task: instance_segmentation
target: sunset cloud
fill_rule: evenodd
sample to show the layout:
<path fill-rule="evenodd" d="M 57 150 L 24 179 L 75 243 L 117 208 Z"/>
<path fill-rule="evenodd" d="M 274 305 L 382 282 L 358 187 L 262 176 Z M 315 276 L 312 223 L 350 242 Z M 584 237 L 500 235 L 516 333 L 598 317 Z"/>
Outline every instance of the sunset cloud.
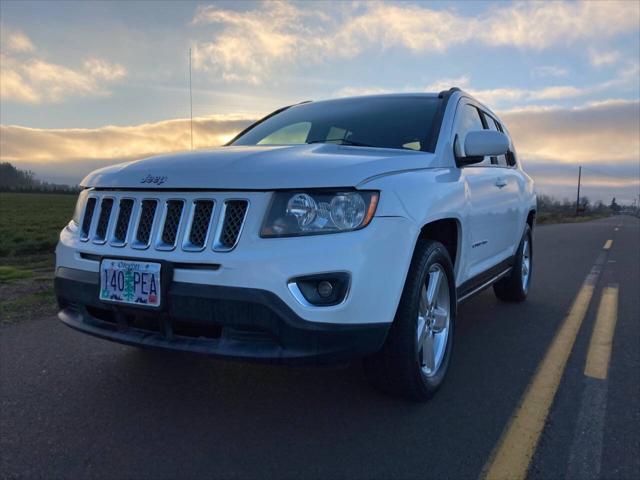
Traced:
<path fill-rule="evenodd" d="M 407 86 L 402 89 L 379 88 L 374 86 L 360 87 L 346 87 L 334 92 L 333 96 L 337 97 L 391 93 L 400 91 L 409 92 L 437 92 L 454 87 L 461 88 L 475 97 L 493 108 L 497 108 L 518 105 L 528 105 L 532 102 L 545 102 L 581 98 L 610 91 L 614 92 L 620 89 L 638 93 L 638 75 L 640 75 L 640 66 L 636 64 L 632 64 L 618 71 L 617 75 L 605 81 L 591 85 L 578 87 L 571 85 L 559 85 L 535 88 L 502 87 L 487 89 L 479 89 L 474 87 L 470 76 L 466 75 L 450 78 L 444 78 L 424 86 Z"/>
<path fill-rule="evenodd" d="M 639 101 L 611 100 L 574 108 L 564 108 L 554 107 L 540 108 L 532 107 L 502 112 L 502 117 L 514 138 L 519 153 L 528 159 L 578 164 L 607 165 L 616 162 L 638 165 L 640 161 L 640 105 Z"/>
<path fill-rule="evenodd" d="M 111 163 L 163 153 L 190 149 L 190 123 L 188 119 L 176 119 L 133 126 L 108 126 L 92 129 L 40 129 L 9 125 L 0 127 L 0 149 L 2 153 L 2 160 L 18 164 L 25 162 L 32 164 L 63 164 L 67 163 L 110 159 Z M 247 118 L 232 116 L 215 116 L 194 119 L 194 147 L 216 146 L 226 142 L 236 133 L 253 121 Z"/>
<path fill-rule="evenodd" d="M 1 50 L 9 52 L 31 52 L 35 50 L 35 47 L 31 41 L 23 32 L 10 29 L 2 26 L 2 29 L 6 31 L 2 37 Z"/>
<path fill-rule="evenodd" d="M 588 174 L 586 181 L 592 192 L 605 192 L 597 195 L 608 195 L 607 188 L 618 188 L 632 196 L 633 191 L 640 189 L 640 101 L 610 100 L 572 108 L 548 107 L 529 107 L 499 112 L 514 139 L 518 154 L 528 172 L 534 176 L 541 191 L 558 195 L 575 181 L 576 165 L 581 164 L 608 175 Z M 33 169 L 37 174 L 74 184 L 92 170 L 98 167 L 153 155 L 190 149 L 189 119 L 176 119 L 133 126 L 109 126 L 93 129 L 40 129 L 11 126 L 0 126 L 0 160 L 9 161 L 20 167 Z M 196 149 L 220 146 L 255 119 L 235 116 L 214 116 L 194 119 L 194 136 Z"/>
<path fill-rule="evenodd" d="M 212 25 L 217 27 L 210 40 L 193 43 L 195 68 L 214 71 L 228 81 L 244 81 L 255 84 L 262 82 L 266 76 L 282 67 L 303 61 L 309 64 L 320 63 L 330 58 L 352 58 L 368 50 L 385 50 L 400 48 L 416 54 L 442 52 L 453 46 L 472 42 L 491 47 L 513 47 L 540 51 L 556 45 L 570 45 L 579 41 L 587 43 L 634 31 L 640 20 L 640 5 L 636 2 L 522 2 L 507 6 L 501 4 L 480 15 L 464 16 L 451 9 L 438 9 L 425 5 L 374 2 L 343 4 L 337 15 L 326 16 L 289 2 L 265 2 L 254 10 L 240 11 L 220 8 L 216 5 L 198 7 L 192 23 L 197 27 Z M 591 53 L 591 62 L 595 65 L 611 64 L 612 53 Z M 545 73 L 555 76 L 561 75 L 563 70 L 556 68 Z"/>
<path fill-rule="evenodd" d="M 2 37 L 2 47 L 0 55 L 0 100 L 35 104 L 59 102 L 71 96 L 94 96 L 107 94 L 106 85 L 121 79 L 126 75 L 125 67 L 97 58 L 89 58 L 78 68 L 72 68 L 47 61 L 37 55 L 35 46 L 27 36 L 20 32 L 14 32 Z"/>

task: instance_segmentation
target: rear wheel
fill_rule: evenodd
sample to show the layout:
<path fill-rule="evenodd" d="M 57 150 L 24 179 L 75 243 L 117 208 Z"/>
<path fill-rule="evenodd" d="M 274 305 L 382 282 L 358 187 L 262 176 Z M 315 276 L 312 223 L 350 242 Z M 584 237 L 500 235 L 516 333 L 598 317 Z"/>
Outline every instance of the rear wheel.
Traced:
<path fill-rule="evenodd" d="M 450 362 L 454 328 L 455 302 L 452 264 L 446 249 L 441 243 L 425 240 L 419 240 L 410 269 L 397 313 L 384 346 L 380 352 L 365 360 L 365 368 L 371 383 L 385 391 L 419 400 L 425 400 L 431 397 L 443 382 Z"/>
<path fill-rule="evenodd" d="M 521 302 L 525 300 L 528 294 L 533 268 L 533 260 L 532 233 L 529 225 L 527 225 L 515 257 L 514 264 L 510 274 L 495 283 L 493 287 L 496 296 L 501 300 L 508 302 Z"/>

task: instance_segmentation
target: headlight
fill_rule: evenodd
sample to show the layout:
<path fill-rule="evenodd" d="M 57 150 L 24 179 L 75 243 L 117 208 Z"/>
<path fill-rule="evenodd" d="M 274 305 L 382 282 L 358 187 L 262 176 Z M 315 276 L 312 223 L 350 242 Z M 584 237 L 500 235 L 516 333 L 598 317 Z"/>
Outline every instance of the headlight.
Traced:
<path fill-rule="evenodd" d="M 352 231 L 365 227 L 371 220 L 375 212 L 379 196 L 377 191 L 335 191 L 276 192 L 266 216 L 261 232 L 261 237 L 298 236 Z"/>
<path fill-rule="evenodd" d="M 76 231 L 80 224 L 80 216 L 84 207 L 87 197 L 89 193 L 89 189 L 85 189 L 80 192 L 78 197 L 71 221 L 69 222 L 68 226 L 71 230 Z"/>

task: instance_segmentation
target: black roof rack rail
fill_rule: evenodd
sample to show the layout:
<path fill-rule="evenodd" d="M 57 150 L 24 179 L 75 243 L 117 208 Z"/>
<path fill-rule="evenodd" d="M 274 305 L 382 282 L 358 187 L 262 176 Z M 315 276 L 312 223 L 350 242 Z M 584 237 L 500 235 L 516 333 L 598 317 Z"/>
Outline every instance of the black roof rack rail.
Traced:
<path fill-rule="evenodd" d="M 438 98 L 444 98 L 445 95 L 449 95 L 456 91 L 460 91 L 462 90 L 458 87 L 451 87 L 450 89 L 441 91 L 438 95 Z"/>

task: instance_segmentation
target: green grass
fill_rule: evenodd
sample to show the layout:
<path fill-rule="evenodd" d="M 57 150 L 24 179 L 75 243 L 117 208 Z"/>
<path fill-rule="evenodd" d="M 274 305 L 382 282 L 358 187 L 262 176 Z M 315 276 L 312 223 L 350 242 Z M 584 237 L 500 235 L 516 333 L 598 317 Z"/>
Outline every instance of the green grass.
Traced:
<path fill-rule="evenodd" d="M 0 283 L 9 283 L 9 282 L 21 279 L 29 278 L 33 276 L 33 272 L 32 271 L 14 267 L 12 266 L 0 266 Z"/>
<path fill-rule="evenodd" d="M 53 289 L 49 286 L 41 290 L 27 293 L 4 300 L 0 300 L 0 324 L 4 324 L 15 323 L 21 320 L 30 319 L 53 315 L 57 310 Z"/>
<path fill-rule="evenodd" d="M 7 256 L 15 256 L 53 251 L 57 242 L 59 232 L 68 223 L 72 216 L 77 196 L 69 194 L 25 193 L 0 193 L 0 257 Z"/>
<path fill-rule="evenodd" d="M 0 323 L 4 324 L 53 315 L 57 312 L 53 288 L 54 249 L 60 232 L 72 217 L 77 195 L 36 193 L 0 193 Z"/>
<path fill-rule="evenodd" d="M 606 214 L 599 214 L 578 216 L 561 214 L 555 213 L 543 212 L 539 212 L 536 217 L 536 224 L 547 224 L 570 223 L 580 223 L 595 220 L 601 218 L 605 218 L 611 215 Z"/>

